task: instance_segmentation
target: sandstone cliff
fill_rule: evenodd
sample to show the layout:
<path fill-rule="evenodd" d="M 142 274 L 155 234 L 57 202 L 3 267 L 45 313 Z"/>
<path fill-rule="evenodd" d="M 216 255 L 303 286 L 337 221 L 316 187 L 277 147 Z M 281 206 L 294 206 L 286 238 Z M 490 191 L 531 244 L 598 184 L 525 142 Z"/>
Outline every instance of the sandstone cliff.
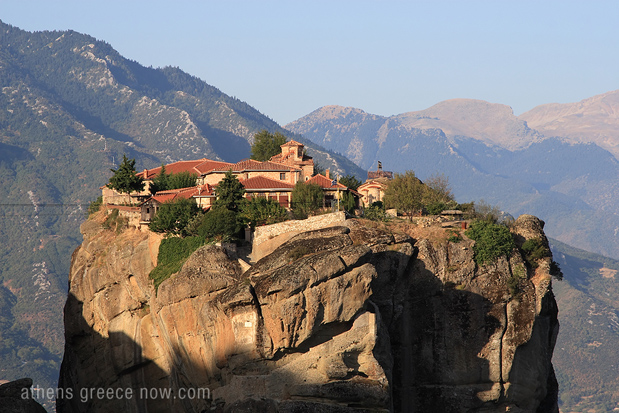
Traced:
<path fill-rule="evenodd" d="M 478 267 L 473 260 L 473 241 L 448 242 L 440 229 L 412 227 L 375 227 L 350 219 L 345 225 L 300 233 L 244 271 L 220 246 L 204 245 L 187 260 L 181 271 L 162 283 L 156 293 L 148 276 L 156 261 L 159 240 L 155 236 L 128 229 L 118 235 L 102 228 L 98 219 L 90 219 L 81 226 L 85 241 L 73 254 L 69 296 L 65 309 L 66 348 L 59 384 L 79 395 L 86 389 L 134 389 L 133 397 L 77 397 L 58 401 L 58 412 L 148 412 L 257 411 L 270 412 L 335 411 L 458 412 L 480 411 L 557 412 L 557 390 L 551 359 L 558 328 L 557 313 L 549 272 L 550 258 L 543 259 L 535 269 L 525 264 L 519 251 L 490 265 Z M 518 245 L 530 238 L 545 239 L 542 222 L 531 216 L 520 216 L 513 228 Z M 208 397 L 197 397 L 197 389 L 209 389 Z M 156 390 L 173 392 L 162 397 L 154 397 Z M 139 394 L 141 388 L 150 390 L 148 394 Z"/>

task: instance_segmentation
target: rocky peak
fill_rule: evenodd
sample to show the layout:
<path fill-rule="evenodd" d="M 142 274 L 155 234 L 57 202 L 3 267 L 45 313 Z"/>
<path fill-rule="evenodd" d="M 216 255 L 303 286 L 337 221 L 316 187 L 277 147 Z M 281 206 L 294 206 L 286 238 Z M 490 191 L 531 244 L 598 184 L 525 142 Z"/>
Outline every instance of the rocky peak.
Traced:
<path fill-rule="evenodd" d="M 550 276 L 541 265 L 534 269 L 527 266 L 520 251 L 479 268 L 473 260 L 473 241 L 448 242 L 443 229 L 425 229 L 409 225 L 379 226 L 370 222 L 347 220 L 343 225 L 297 234 L 243 272 L 222 247 L 207 245 L 197 250 L 177 273 L 161 284 L 156 294 L 148 274 L 155 264 L 157 240 L 131 229 L 109 240 L 109 232 L 95 230 L 96 224 L 90 221 L 83 226 L 84 242 L 74 254 L 65 316 L 67 343 L 59 385 L 78 391 L 82 388 L 141 388 L 172 391 L 175 396 L 188 389 L 209 389 L 208 398 L 136 397 L 130 400 L 60 400 L 58 412 L 137 411 L 360 411 L 431 411 L 454 412 L 487 411 L 556 411 L 557 392 L 551 360 L 558 324 Z M 524 239 L 544 237 L 541 221 L 531 216 L 518 219 L 513 231 Z"/>

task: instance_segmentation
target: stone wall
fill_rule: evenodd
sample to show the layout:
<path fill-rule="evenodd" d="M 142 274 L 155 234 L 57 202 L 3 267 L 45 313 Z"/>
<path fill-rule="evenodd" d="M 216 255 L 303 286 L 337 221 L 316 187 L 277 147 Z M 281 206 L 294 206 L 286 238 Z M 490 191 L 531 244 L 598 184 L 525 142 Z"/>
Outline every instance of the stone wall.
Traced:
<path fill-rule="evenodd" d="M 315 216 L 302 220 L 292 220 L 270 225 L 261 226 L 255 229 L 252 246 L 252 260 L 256 261 L 265 256 L 287 240 L 292 236 L 301 232 L 314 230 L 338 225 L 344 222 L 346 218 L 344 211 Z"/>
<path fill-rule="evenodd" d="M 116 208 L 119 212 L 119 216 L 128 219 L 128 225 L 136 228 L 141 229 L 141 207 L 134 207 L 115 205 L 107 205 L 108 209 L 108 214 L 112 212 Z"/>

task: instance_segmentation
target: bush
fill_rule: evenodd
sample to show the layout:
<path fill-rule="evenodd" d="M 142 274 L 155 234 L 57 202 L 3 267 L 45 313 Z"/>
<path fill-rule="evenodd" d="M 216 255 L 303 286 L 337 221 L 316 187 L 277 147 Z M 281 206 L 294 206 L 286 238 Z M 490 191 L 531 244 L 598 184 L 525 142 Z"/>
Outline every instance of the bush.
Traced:
<path fill-rule="evenodd" d="M 493 261 L 502 256 L 508 257 L 515 247 L 515 243 L 511 234 L 507 227 L 484 220 L 477 220 L 472 223 L 470 227 L 464 234 L 475 241 L 474 250 L 474 259 L 478 265 Z"/>
<path fill-rule="evenodd" d="M 381 205 L 380 201 L 374 203 L 369 207 L 364 209 L 363 217 L 375 221 L 386 221 L 387 219 L 384 208 Z"/>
<path fill-rule="evenodd" d="M 90 217 L 90 215 L 99 211 L 102 204 L 102 196 L 99 196 L 97 199 L 91 202 L 88 208 L 88 214 Z"/>
<path fill-rule="evenodd" d="M 530 239 L 524 242 L 521 249 L 525 252 L 525 259 L 533 268 L 537 267 L 537 260 L 547 257 L 551 256 L 550 250 L 546 247 L 544 245 L 541 239 L 537 238 L 533 239 Z"/>
<path fill-rule="evenodd" d="M 237 219 L 237 213 L 228 209 L 223 207 L 215 208 L 205 214 L 203 221 L 198 230 L 199 237 L 208 238 L 217 238 L 221 240 L 231 239 L 237 235 L 241 228 L 240 224 Z"/>
<path fill-rule="evenodd" d="M 163 239 L 160 245 L 158 253 L 158 265 L 149 274 L 150 278 L 154 280 L 156 290 L 162 282 L 181 269 L 183 264 L 192 253 L 204 244 L 204 238 L 194 236 L 183 238 L 173 237 Z"/>
<path fill-rule="evenodd" d="M 448 241 L 453 243 L 457 243 L 463 240 L 462 236 L 459 231 L 451 230 L 447 233 L 449 233 Z"/>
<path fill-rule="evenodd" d="M 161 205 L 155 216 L 149 225 L 149 229 L 154 232 L 187 235 L 185 229 L 188 224 L 200 210 L 195 201 L 183 198 L 178 199 L 170 202 L 166 202 Z"/>
<path fill-rule="evenodd" d="M 309 215 L 322 208 L 324 196 L 323 190 L 319 185 L 311 183 L 309 184 L 299 181 L 295 186 L 292 192 L 291 199 L 292 197 L 291 208 L 296 218 L 305 218 Z"/>
<path fill-rule="evenodd" d="M 284 221 L 289 218 L 286 211 L 276 200 L 259 197 L 246 200 L 241 204 L 239 218 L 243 226 L 249 225 L 253 228 L 260 225 L 266 225 Z"/>

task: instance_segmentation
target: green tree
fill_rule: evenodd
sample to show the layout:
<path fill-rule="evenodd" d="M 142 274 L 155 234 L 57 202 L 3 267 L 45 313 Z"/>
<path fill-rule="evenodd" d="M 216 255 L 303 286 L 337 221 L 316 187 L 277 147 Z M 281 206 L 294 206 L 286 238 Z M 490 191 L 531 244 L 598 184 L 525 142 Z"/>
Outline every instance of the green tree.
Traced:
<path fill-rule="evenodd" d="M 349 213 L 352 215 L 356 206 L 355 199 L 353 194 L 347 191 L 342 194 L 342 200 L 341 204 L 344 209 Z"/>
<path fill-rule="evenodd" d="M 190 221 L 197 215 L 200 209 L 192 198 L 192 200 L 180 198 L 176 200 L 163 203 L 160 207 L 155 216 L 149 225 L 149 229 L 155 232 L 177 234 L 182 235 L 186 235 L 185 229 Z"/>
<path fill-rule="evenodd" d="M 288 216 L 285 210 L 276 200 L 260 197 L 246 200 L 242 203 L 239 215 L 239 219 L 243 225 L 249 225 L 253 228 L 259 225 L 266 225 L 286 220 Z"/>
<path fill-rule="evenodd" d="M 173 189 L 186 188 L 196 186 L 198 175 L 195 173 L 191 173 L 187 171 L 183 171 L 176 174 L 170 174 L 168 181 L 168 189 Z"/>
<path fill-rule="evenodd" d="M 466 236 L 475 241 L 474 249 L 474 259 L 478 265 L 483 265 L 484 263 L 493 261 L 502 256 L 508 257 L 515 247 L 515 243 L 509 230 L 506 226 L 497 224 L 486 220 L 477 220 L 472 223 L 470 227 L 465 233 Z"/>
<path fill-rule="evenodd" d="M 385 191 L 383 200 L 386 208 L 396 208 L 400 211 L 410 213 L 421 211 L 424 205 L 424 196 L 426 189 L 425 185 L 416 177 L 414 171 L 407 171 L 403 174 L 396 173 L 394 179 L 390 181 Z"/>
<path fill-rule="evenodd" d="M 221 181 L 217 185 L 215 191 L 217 198 L 214 204 L 215 209 L 222 207 L 232 211 L 237 212 L 243 200 L 243 196 L 246 191 L 241 183 L 232 172 L 232 170 L 229 170 Z"/>
<path fill-rule="evenodd" d="M 183 188 L 186 188 L 196 186 L 198 175 L 195 173 L 191 173 L 187 171 L 180 172 L 176 174 L 171 173 L 167 175 L 165 165 L 162 165 L 160 172 L 154 177 L 149 191 L 154 194 L 160 191 Z"/>
<path fill-rule="evenodd" d="M 130 193 L 134 191 L 142 191 L 144 187 L 144 181 L 142 177 L 136 175 L 135 164 L 135 159 L 128 159 L 125 153 L 123 156 L 123 160 L 118 169 L 110 169 L 114 174 L 107 185 L 110 188 L 122 193 Z"/>
<path fill-rule="evenodd" d="M 198 229 L 198 233 L 201 237 L 208 238 L 214 238 L 227 239 L 235 237 L 237 235 L 241 228 L 238 218 L 238 214 L 236 212 L 223 207 L 215 208 L 205 214 L 202 224 Z"/>
<path fill-rule="evenodd" d="M 170 174 L 166 174 L 166 168 L 164 164 L 162 164 L 160 172 L 154 177 L 150 186 L 150 190 L 151 194 L 156 194 L 157 192 L 169 189 L 168 186 L 168 182 Z"/>
<path fill-rule="evenodd" d="M 291 208 L 296 217 L 300 218 L 304 218 L 321 208 L 323 204 L 324 194 L 322 189 L 319 185 L 312 183 L 309 184 L 299 181 L 295 186 L 292 192 Z"/>
<path fill-rule="evenodd" d="M 287 140 L 286 136 L 285 136 L 279 132 L 271 133 L 266 130 L 262 130 L 254 135 L 254 141 L 251 147 L 251 159 L 262 161 L 268 161 L 273 156 L 281 153 L 281 145 L 285 144 Z"/>
<path fill-rule="evenodd" d="M 357 189 L 362 183 L 361 181 L 357 179 L 354 175 L 346 175 L 342 177 L 341 177 L 339 181 L 339 183 L 340 183 L 354 190 L 358 190 Z"/>

